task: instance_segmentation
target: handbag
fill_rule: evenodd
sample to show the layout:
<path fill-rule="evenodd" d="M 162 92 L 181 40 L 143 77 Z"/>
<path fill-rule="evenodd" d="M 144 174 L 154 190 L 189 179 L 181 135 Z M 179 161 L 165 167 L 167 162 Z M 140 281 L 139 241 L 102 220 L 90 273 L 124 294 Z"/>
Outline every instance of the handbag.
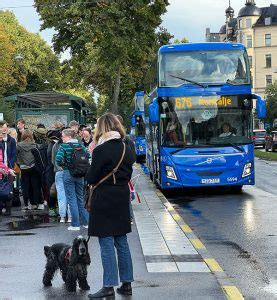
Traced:
<path fill-rule="evenodd" d="M 119 162 L 118 163 L 114 169 L 110 172 L 103 178 L 100 181 L 93 185 L 88 185 L 86 190 L 85 203 L 85 207 L 89 213 L 90 211 L 91 213 L 91 205 L 93 201 L 93 194 L 96 188 L 110 177 L 113 176 L 114 180 L 114 184 L 115 182 L 115 175 L 124 158 L 126 150 L 126 146 L 124 142 L 123 144 L 123 152 Z"/>
<path fill-rule="evenodd" d="M 0 180 L 0 200 L 10 200 L 13 195 L 13 187 L 12 183 L 8 180 L 8 176 L 4 176 L 2 180 Z"/>

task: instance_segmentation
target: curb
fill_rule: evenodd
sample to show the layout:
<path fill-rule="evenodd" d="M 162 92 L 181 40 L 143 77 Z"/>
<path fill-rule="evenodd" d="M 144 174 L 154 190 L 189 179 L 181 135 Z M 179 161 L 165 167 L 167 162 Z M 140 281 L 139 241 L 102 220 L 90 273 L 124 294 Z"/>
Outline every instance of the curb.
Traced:
<path fill-rule="evenodd" d="M 230 279 L 226 274 L 223 269 L 213 257 L 209 253 L 207 249 L 200 239 L 196 236 L 191 228 L 175 210 L 171 204 L 163 194 L 157 188 L 149 178 L 147 177 L 148 182 L 152 184 L 155 191 L 157 195 L 167 210 L 178 225 L 190 241 L 208 267 L 215 276 L 225 295 L 227 299 L 232 300 L 243 300 L 244 298 L 238 288 L 234 286 Z M 146 175 L 143 173 L 144 177 Z"/>

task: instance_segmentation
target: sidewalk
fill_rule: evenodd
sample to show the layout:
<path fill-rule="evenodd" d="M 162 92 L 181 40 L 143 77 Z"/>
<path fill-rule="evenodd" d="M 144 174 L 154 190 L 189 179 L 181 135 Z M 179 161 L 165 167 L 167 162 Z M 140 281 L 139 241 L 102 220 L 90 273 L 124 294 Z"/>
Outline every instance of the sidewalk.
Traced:
<path fill-rule="evenodd" d="M 226 299 L 217 279 L 176 221 L 168 211 L 162 201 L 158 191 L 143 173 L 138 181 L 137 187 L 141 200 L 141 204 L 135 201 L 133 203 L 135 222 L 133 226 L 133 231 L 128 237 L 133 259 L 135 280 L 133 284 L 133 296 L 127 299 L 222 299 Z M 59 242 L 71 243 L 74 237 L 80 233 L 67 231 L 67 225 L 54 222 L 32 224 L 23 230 L 18 226 L 16 231 L 14 227 L 22 221 L 21 212 L 13 212 L 13 218 L 3 218 L 0 227 L 0 299 L 87 299 L 87 292 L 77 291 L 77 295 L 66 292 L 59 274 L 55 277 L 52 288 L 44 288 L 41 281 L 45 262 L 43 251 L 43 245 Z M 91 287 L 90 293 L 98 290 L 102 285 L 102 269 L 98 242 L 96 238 L 91 238 L 89 244 L 92 261 L 88 271 L 88 281 Z M 116 295 L 116 299 L 126 299 L 126 297 Z M 86 230 L 82 230 L 81 234 L 86 235 Z M 136 168 L 135 172 L 143 172 Z"/>

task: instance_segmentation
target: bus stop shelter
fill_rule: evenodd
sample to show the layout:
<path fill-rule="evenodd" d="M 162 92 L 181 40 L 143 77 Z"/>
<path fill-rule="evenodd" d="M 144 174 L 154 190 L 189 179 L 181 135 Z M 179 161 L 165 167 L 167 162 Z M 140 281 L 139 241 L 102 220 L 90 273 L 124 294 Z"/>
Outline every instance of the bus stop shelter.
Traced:
<path fill-rule="evenodd" d="M 75 120 L 81 123 L 85 123 L 87 115 L 89 115 L 90 111 L 86 103 L 83 98 L 68 94 L 53 92 L 34 92 L 32 93 L 19 94 L 6 97 L 4 100 L 13 104 L 15 111 L 15 120 L 22 118 L 25 120 L 29 128 L 35 127 L 39 123 L 45 124 L 46 128 L 50 128 L 55 121 L 61 122 L 66 125 L 72 120 Z"/>

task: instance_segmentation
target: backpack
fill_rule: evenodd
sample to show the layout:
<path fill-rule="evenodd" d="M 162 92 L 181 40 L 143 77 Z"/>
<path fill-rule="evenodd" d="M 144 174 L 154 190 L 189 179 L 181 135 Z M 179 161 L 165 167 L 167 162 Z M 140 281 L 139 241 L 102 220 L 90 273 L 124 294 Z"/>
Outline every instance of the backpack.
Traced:
<path fill-rule="evenodd" d="M 45 152 L 45 145 L 36 145 L 36 148 L 33 148 L 31 151 L 35 159 L 35 168 L 38 173 L 42 175 L 43 173 L 44 175 L 46 167 L 47 161 L 47 160 Z"/>
<path fill-rule="evenodd" d="M 83 148 L 81 145 L 75 146 L 73 146 L 70 142 L 69 144 L 72 149 L 73 149 L 71 157 L 70 163 L 68 163 L 68 168 L 71 175 L 71 176 L 76 177 L 83 177 L 86 175 L 89 168 L 90 167 L 89 160 L 87 153 Z"/>

